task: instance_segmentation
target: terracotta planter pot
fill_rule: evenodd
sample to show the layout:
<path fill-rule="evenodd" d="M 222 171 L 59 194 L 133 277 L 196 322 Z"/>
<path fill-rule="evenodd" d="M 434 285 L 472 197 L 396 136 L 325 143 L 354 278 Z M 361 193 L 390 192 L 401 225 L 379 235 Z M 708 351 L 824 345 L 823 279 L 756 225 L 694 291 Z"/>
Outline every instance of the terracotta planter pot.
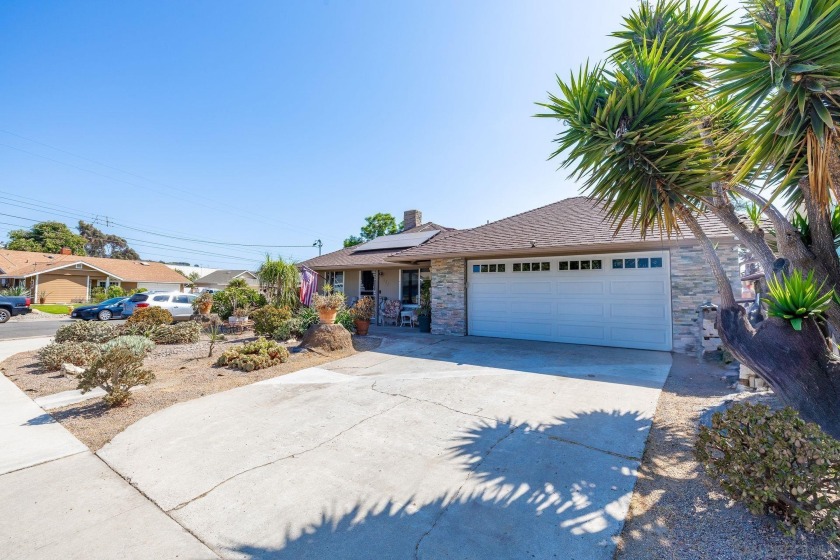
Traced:
<path fill-rule="evenodd" d="M 365 320 L 355 319 L 354 322 L 356 330 L 356 334 L 362 336 L 367 335 L 369 330 L 370 324 L 370 320 Z"/>
<path fill-rule="evenodd" d="M 201 304 L 199 307 L 199 314 L 204 315 L 208 315 L 211 311 L 213 303 L 211 302 L 205 304 Z"/>
<path fill-rule="evenodd" d="M 331 324 L 335 323 L 335 319 L 337 314 L 337 309 L 323 308 L 318 310 L 319 317 L 322 324 Z"/>

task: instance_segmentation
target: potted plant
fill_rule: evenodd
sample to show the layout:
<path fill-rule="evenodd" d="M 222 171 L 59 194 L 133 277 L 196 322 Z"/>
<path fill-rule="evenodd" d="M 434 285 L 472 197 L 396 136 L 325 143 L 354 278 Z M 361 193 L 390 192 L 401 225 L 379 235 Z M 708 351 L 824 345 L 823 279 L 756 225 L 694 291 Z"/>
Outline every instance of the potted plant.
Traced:
<path fill-rule="evenodd" d="M 369 296 L 364 296 L 357 301 L 353 306 L 351 312 L 353 316 L 356 332 L 359 336 L 364 336 L 368 334 L 370 323 L 375 311 L 375 304 L 373 299 Z"/>
<path fill-rule="evenodd" d="M 431 333 L 431 295 L 430 293 L 431 283 L 430 279 L 426 278 L 421 282 L 420 293 L 420 302 L 418 310 L 418 325 L 421 332 L 427 333 Z"/>
<path fill-rule="evenodd" d="M 238 307 L 234 309 L 230 318 L 229 319 L 229 323 L 233 324 L 242 323 L 247 323 L 249 315 L 251 309 L 248 305 L 244 307 Z"/>
<path fill-rule="evenodd" d="M 39 303 L 43 305 L 44 304 L 46 303 L 46 299 L 49 294 L 49 292 L 45 291 L 41 290 L 43 291 L 39 291 L 38 295 Z"/>
<path fill-rule="evenodd" d="M 213 303 L 213 297 L 211 292 L 204 291 L 195 298 L 192 303 L 194 311 L 201 315 L 208 315 L 211 311 Z"/>
<path fill-rule="evenodd" d="M 331 285 L 328 284 L 324 286 L 324 294 L 314 294 L 312 302 L 313 306 L 318 312 L 321 324 L 333 324 L 339 310 L 345 306 L 344 294 L 340 292 L 334 292 Z"/>

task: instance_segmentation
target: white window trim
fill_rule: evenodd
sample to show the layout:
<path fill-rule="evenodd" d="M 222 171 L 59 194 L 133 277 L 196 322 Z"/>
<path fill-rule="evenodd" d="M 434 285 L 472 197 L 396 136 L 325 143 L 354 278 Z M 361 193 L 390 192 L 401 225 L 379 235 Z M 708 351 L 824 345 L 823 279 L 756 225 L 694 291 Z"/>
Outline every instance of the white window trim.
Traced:
<path fill-rule="evenodd" d="M 334 270 L 332 271 L 326 271 L 324 279 L 326 284 L 332 285 L 334 291 L 340 291 L 341 293 L 345 293 L 344 289 L 346 282 L 346 274 L 344 270 Z M 341 290 L 336 290 L 335 280 L 335 276 L 340 273 L 342 276 Z"/>
<path fill-rule="evenodd" d="M 420 289 L 422 281 L 421 276 L 422 272 L 421 267 L 417 267 L 419 268 L 398 269 L 398 298 L 402 306 L 403 305 L 418 305 L 420 304 L 403 304 L 402 301 L 403 297 L 402 286 L 402 271 L 416 271 L 418 276 L 417 291 L 417 298 L 419 303 L 420 297 Z"/>

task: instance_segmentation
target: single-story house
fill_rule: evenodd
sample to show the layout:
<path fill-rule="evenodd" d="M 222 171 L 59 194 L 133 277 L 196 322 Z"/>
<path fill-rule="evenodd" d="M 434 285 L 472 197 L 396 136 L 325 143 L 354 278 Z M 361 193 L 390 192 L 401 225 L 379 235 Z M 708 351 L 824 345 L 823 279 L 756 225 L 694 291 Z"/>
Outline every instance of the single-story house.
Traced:
<path fill-rule="evenodd" d="M 344 277 L 344 291 L 349 297 L 369 292 L 350 280 L 359 273 L 377 276 L 392 269 L 396 278 L 405 278 L 404 271 L 423 271 L 431 277 L 432 332 L 439 334 L 499 337 L 670 351 L 693 352 L 698 343 L 697 306 L 718 299 L 718 291 L 699 245 L 688 230 L 671 239 L 652 232 L 645 240 L 627 227 L 616 235 L 601 205 L 586 197 L 575 197 L 465 231 L 441 231 L 402 250 L 389 241 L 374 256 L 361 245 L 355 251 L 344 249 L 303 263 L 329 278 Z M 740 291 L 738 242 L 731 232 L 713 216 L 700 216 L 701 226 L 714 243 L 736 291 Z"/>
<path fill-rule="evenodd" d="M 0 251 L 0 287 L 23 285 L 29 289 L 34 301 L 39 301 L 43 298 L 46 303 L 76 303 L 89 301 L 91 290 L 96 287 L 106 288 L 117 284 L 127 291 L 143 288 L 149 291 L 181 291 L 189 281 L 181 274 L 161 263 L 137 260 L 125 260 L 72 255 L 68 249 L 59 254 L 6 250 Z"/>
<path fill-rule="evenodd" d="M 255 273 L 247 270 L 217 270 L 207 275 L 200 278 L 195 282 L 194 287 L 199 288 L 217 290 L 221 290 L 227 287 L 230 282 L 235 279 L 241 279 L 245 281 L 248 286 L 259 289 L 259 282 Z"/>
<path fill-rule="evenodd" d="M 415 305 L 419 304 L 420 282 L 430 276 L 429 263 L 421 263 L 416 266 L 409 266 L 386 259 L 404 249 L 416 246 L 438 236 L 451 234 L 455 230 L 430 222 L 422 223 L 422 214 L 417 209 L 404 212 L 403 229 L 399 233 L 378 237 L 370 241 L 307 260 L 299 264 L 319 273 L 319 288 L 328 283 L 337 291 L 345 293 L 349 303 L 360 297 L 370 296 L 380 300 L 399 300 L 404 305 Z"/>

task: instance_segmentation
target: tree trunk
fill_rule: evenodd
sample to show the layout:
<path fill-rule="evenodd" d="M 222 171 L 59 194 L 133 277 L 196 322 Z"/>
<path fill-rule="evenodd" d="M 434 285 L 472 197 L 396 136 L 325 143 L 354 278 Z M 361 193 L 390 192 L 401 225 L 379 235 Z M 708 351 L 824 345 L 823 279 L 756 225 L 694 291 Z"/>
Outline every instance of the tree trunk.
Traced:
<path fill-rule="evenodd" d="M 822 430 L 840 441 L 840 360 L 831 353 L 823 334 L 814 319 L 804 320 L 802 331 L 795 331 L 789 322 L 780 318 L 772 317 L 762 322 L 757 328 L 753 328 L 746 319 L 746 312 L 740 305 L 719 309 L 717 330 L 727 349 L 740 361 L 767 381 L 783 402 L 797 410 L 803 419 L 818 424 Z"/>

